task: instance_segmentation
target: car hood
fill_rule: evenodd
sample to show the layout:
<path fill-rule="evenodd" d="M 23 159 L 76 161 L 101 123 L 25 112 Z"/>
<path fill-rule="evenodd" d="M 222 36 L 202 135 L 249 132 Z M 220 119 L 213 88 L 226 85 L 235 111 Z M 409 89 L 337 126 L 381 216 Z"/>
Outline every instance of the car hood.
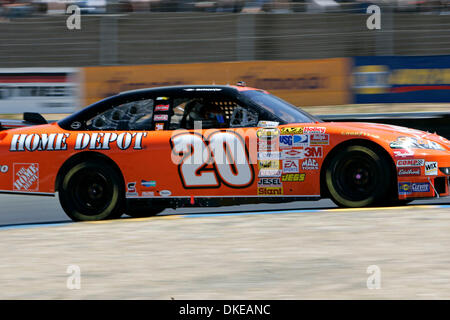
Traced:
<path fill-rule="evenodd" d="M 434 133 L 431 133 L 415 129 L 399 126 L 387 124 L 370 123 L 360 122 L 334 122 L 332 126 L 338 130 L 341 134 L 350 133 L 368 133 L 371 137 L 375 136 L 390 142 L 395 140 L 399 137 L 413 137 L 419 139 L 427 139 L 438 143 L 450 151 L 450 141 L 447 139 Z"/>

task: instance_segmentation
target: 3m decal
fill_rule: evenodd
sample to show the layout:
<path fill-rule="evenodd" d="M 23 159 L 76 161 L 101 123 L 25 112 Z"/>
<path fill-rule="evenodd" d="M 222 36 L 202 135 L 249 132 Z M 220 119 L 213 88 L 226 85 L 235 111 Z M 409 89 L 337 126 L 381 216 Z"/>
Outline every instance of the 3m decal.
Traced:
<path fill-rule="evenodd" d="M 299 173 L 299 160 L 295 160 L 283 160 L 283 173 Z"/>
<path fill-rule="evenodd" d="M 307 158 L 322 158 L 323 156 L 323 151 L 322 147 L 306 147 L 308 148 L 304 148 L 304 157 Z"/>
<path fill-rule="evenodd" d="M 438 162 L 425 162 L 425 175 L 438 175 Z"/>
<path fill-rule="evenodd" d="M 217 131 L 205 138 L 199 134 L 183 133 L 172 137 L 171 141 L 172 149 L 175 155 L 181 156 L 181 159 L 175 159 L 178 163 L 179 174 L 184 187 L 187 188 L 204 188 L 219 187 L 221 182 L 230 187 L 237 188 L 243 188 L 251 185 L 254 180 L 254 175 L 253 168 L 249 163 L 248 152 L 242 138 L 237 133 Z M 207 145 L 205 141 L 209 142 Z"/>
<path fill-rule="evenodd" d="M 38 163 L 13 163 L 13 190 L 16 191 L 30 191 L 30 192 L 39 190 L 39 167 Z"/>
<path fill-rule="evenodd" d="M 397 160 L 397 167 L 419 167 L 424 166 L 425 162 L 425 160 L 423 159 L 405 159 L 401 160 Z"/>
<path fill-rule="evenodd" d="M 283 174 L 281 180 L 283 182 L 303 182 L 305 178 L 305 173 L 291 173 L 289 174 Z"/>

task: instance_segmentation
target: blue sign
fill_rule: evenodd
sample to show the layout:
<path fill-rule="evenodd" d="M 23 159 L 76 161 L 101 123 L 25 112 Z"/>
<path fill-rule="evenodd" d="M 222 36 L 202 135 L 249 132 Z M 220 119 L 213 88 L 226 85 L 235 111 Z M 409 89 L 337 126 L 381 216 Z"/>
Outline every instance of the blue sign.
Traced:
<path fill-rule="evenodd" d="M 354 57 L 354 63 L 352 73 L 352 88 L 354 95 L 354 103 L 404 103 L 433 102 L 450 102 L 450 55 L 438 55 L 436 56 L 385 56 L 363 57 Z"/>

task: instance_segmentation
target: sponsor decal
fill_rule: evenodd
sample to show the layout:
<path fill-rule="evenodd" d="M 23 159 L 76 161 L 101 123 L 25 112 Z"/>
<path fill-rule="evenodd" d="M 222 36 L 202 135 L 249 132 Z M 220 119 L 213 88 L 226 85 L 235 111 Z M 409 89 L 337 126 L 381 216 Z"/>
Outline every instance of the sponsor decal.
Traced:
<path fill-rule="evenodd" d="M 427 183 L 421 183 L 401 182 L 403 183 L 399 183 L 399 194 L 402 195 L 409 195 L 413 193 L 421 193 L 430 192 L 430 185 L 427 181 Z"/>
<path fill-rule="evenodd" d="M 258 187 L 282 187 L 282 182 L 281 184 L 280 178 L 260 178 L 258 182 Z"/>
<path fill-rule="evenodd" d="M 156 114 L 158 115 L 154 115 L 154 121 L 168 121 L 168 115 L 166 114 Z"/>
<path fill-rule="evenodd" d="M 280 156 L 278 151 L 274 151 L 276 152 L 258 152 L 257 157 L 258 160 L 278 160 Z"/>
<path fill-rule="evenodd" d="M 157 97 L 156 100 L 158 101 L 162 101 L 169 100 L 169 97 Z"/>
<path fill-rule="evenodd" d="M 394 157 L 397 158 L 404 158 L 413 157 L 415 153 L 413 151 L 409 150 L 397 150 L 399 151 L 394 151 Z"/>
<path fill-rule="evenodd" d="M 156 187 L 156 181 L 153 181 L 141 180 L 141 185 L 144 187 Z"/>
<path fill-rule="evenodd" d="M 324 127 L 304 127 L 303 129 L 303 133 L 318 134 L 324 134 L 326 132 L 326 128 Z"/>
<path fill-rule="evenodd" d="M 153 197 L 155 195 L 154 192 L 155 191 L 144 191 L 143 193 L 142 191 L 142 196 L 145 197 Z"/>
<path fill-rule="evenodd" d="M 8 165 L 0 165 L 0 173 L 6 173 L 10 170 L 9 169 Z"/>
<path fill-rule="evenodd" d="M 399 194 L 400 195 L 408 195 L 412 193 L 411 187 L 411 183 L 409 182 L 402 182 L 404 183 L 399 183 L 399 188 L 398 186 Z"/>
<path fill-rule="evenodd" d="M 280 128 L 281 134 L 303 134 L 303 128 L 301 127 L 288 127 L 284 128 Z"/>
<path fill-rule="evenodd" d="M 154 109 L 155 112 L 162 111 L 168 111 L 169 109 L 169 105 L 167 104 L 163 105 L 165 104 L 158 104 L 160 105 L 156 105 Z"/>
<path fill-rule="evenodd" d="M 346 136 L 357 136 L 370 137 L 378 139 L 379 137 L 380 136 L 371 133 L 365 132 L 341 132 L 341 135 Z"/>
<path fill-rule="evenodd" d="M 417 192 L 430 192 L 430 185 L 427 181 L 427 183 L 412 183 L 411 190 L 412 188 L 412 192 L 416 193 Z"/>
<path fill-rule="evenodd" d="M 68 133 L 54 133 L 52 134 L 14 134 L 11 140 L 10 151 L 32 151 L 54 151 L 67 150 L 67 145 L 66 141 L 70 134 Z"/>
<path fill-rule="evenodd" d="M 131 148 L 138 150 L 142 149 L 142 139 L 147 136 L 147 132 L 140 132 L 136 133 L 124 132 L 119 134 L 108 132 L 106 133 L 100 132 L 94 133 L 78 133 L 76 137 L 75 150 L 82 150 L 86 149 L 91 150 L 109 150 L 111 143 L 114 143 L 119 149 L 124 150 Z M 11 140 L 10 148 L 9 150 L 13 152 L 30 151 L 56 151 L 67 150 L 67 140 L 70 136 L 70 133 L 55 133 L 51 134 L 14 134 Z"/>
<path fill-rule="evenodd" d="M 296 160 L 283 160 L 283 173 L 299 173 L 299 161 L 295 159 Z"/>
<path fill-rule="evenodd" d="M 223 89 L 219 88 L 187 88 L 182 90 L 189 91 L 220 91 Z"/>
<path fill-rule="evenodd" d="M 91 150 L 110 150 L 110 144 L 113 143 L 121 150 L 126 150 L 131 147 L 136 150 L 140 150 L 143 149 L 142 144 L 142 139 L 147 136 L 147 132 L 141 132 L 135 133 L 125 132 L 118 134 L 109 132 L 105 133 L 99 132 L 101 133 L 81 133 L 77 135 L 75 146 L 75 150 L 82 150 L 86 149 Z"/>
<path fill-rule="evenodd" d="M 319 169 L 319 165 L 317 161 L 318 160 L 312 159 L 305 159 L 302 164 L 302 170 L 317 170 Z"/>
<path fill-rule="evenodd" d="M 261 140 L 273 140 L 277 138 L 278 137 L 280 133 L 278 129 L 274 128 L 261 128 L 263 129 L 258 129 L 256 133 L 258 138 Z"/>
<path fill-rule="evenodd" d="M 438 162 L 425 162 L 425 175 L 438 175 Z"/>
<path fill-rule="evenodd" d="M 13 163 L 13 191 L 39 191 L 39 163 Z"/>
<path fill-rule="evenodd" d="M 397 167 L 419 167 L 424 166 L 425 162 L 425 160 L 423 159 L 404 159 L 400 160 L 397 160 Z"/>
<path fill-rule="evenodd" d="M 268 128 L 276 128 L 279 124 L 279 122 L 271 121 L 267 121 L 261 120 L 263 121 L 259 121 L 257 126 L 259 127 Z"/>
<path fill-rule="evenodd" d="M 169 196 L 171 195 L 171 191 L 167 190 L 163 190 L 159 191 L 160 196 L 165 197 Z"/>
<path fill-rule="evenodd" d="M 283 195 L 283 188 L 277 187 L 258 187 L 258 195 Z"/>
<path fill-rule="evenodd" d="M 280 167 L 279 160 L 260 160 L 259 162 L 258 160 L 258 165 L 259 169 L 279 169 Z"/>
<path fill-rule="evenodd" d="M 322 147 L 319 147 L 316 146 L 312 147 L 308 147 L 304 149 L 304 157 L 307 158 L 322 158 L 323 156 L 323 151 Z"/>
<path fill-rule="evenodd" d="M 293 144 L 293 136 L 291 135 L 281 135 L 279 138 L 279 147 L 282 148 L 291 148 Z"/>
<path fill-rule="evenodd" d="M 420 167 L 414 167 L 410 168 L 399 168 L 398 171 L 398 176 L 417 176 L 421 175 L 421 171 Z"/>
<path fill-rule="evenodd" d="M 288 150 L 282 150 L 282 153 L 281 158 L 284 159 L 302 159 L 304 154 L 303 150 L 299 149 L 290 149 Z"/>
<path fill-rule="evenodd" d="M 258 149 L 258 151 L 277 151 L 278 149 L 278 145 L 276 141 L 277 140 L 259 140 L 257 145 Z"/>
<path fill-rule="evenodd" d="M 157 131 L 164 130 L 164 123 L 155 123 L 155 130 Z"/>
<path fill-rule="evenodd" d="M 304 173 L 291 173 L 287 174 L 283 174 L 281 180 L 283 182 L 303 182 L 305 178 L 306 174 Z"/>
<path fill-rule="evenodd" d="M 305 134 L 301 135 L 292 135 L 293 139 L 292 143 L 294 147 L 304 147 L 309 146 L 310 142 L 310 136 Z"/>
<path fill-rule="evenodd" d="M 263 169 L 258 171 L 258 177 L 280 177 L 281 175 L 281 170 L 277 169 Z"/>
<path fill-rule="evenodd" d="M 329 134 L 321 134 L 315 133 L 310 135 L 310 144 L 311 146 L 316 145 L 329 145 Z"/>
<path fill-rule="evenodd" d="M 136 196 L 138 195 L 136 191 L 136 182 L 131 182 L 127 183 L 127 189 L 126 196 Z"/>
<path fill-rule="evenodd" d="M 70 127 L 72 128 L 70 129 L 77 130 L 81 128 L 81 123 L 77 121 L 74 121 L 76 122 L 71 123 Z"/>

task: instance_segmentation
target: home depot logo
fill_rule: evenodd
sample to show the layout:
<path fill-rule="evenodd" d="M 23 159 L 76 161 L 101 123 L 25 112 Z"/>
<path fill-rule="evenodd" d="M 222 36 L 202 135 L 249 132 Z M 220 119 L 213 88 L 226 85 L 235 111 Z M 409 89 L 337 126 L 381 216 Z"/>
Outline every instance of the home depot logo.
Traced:
<path fill-rule="evenodd" d="M 39 165 L 36 163 L 14 163 L 13 168 L 14 166 L 14 171 L 13 178 L 14 176 L 13 185 L 13 191 L 38 191 L 39 187 Z"/>

